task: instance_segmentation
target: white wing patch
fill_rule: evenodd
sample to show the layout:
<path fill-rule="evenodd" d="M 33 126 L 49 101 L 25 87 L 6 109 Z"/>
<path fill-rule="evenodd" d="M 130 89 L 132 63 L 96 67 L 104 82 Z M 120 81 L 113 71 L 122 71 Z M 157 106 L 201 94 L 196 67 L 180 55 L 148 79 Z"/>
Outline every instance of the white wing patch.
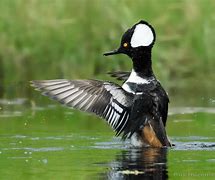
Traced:
<path fill-rule="evenodd" d="M 129 118 L 129 113 L 121 107 L 115 102 L 111 99 L 110 103 L 106 108 L 104 112 L 104 117 L 112 128 L 116 130 L 117 130 L 118 134 L 120 134 L 127 122 Z"/>
<path fill-rule="evenodd" d="M 149 46 L 153 41 L 154 40 L 154 36 L 152 31 L 150 27 L 145 24 L 140 24 L 136 25 L 134 32 L 131 39 L 131 45 L 133 48 L 141 46 Z"/>

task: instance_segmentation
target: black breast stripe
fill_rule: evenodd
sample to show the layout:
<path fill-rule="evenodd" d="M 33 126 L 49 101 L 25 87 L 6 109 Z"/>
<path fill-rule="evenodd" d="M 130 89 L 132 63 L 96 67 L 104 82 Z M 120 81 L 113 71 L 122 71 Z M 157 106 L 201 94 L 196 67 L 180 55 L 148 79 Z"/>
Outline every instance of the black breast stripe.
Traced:
<path fill-rule="evenodd" d="M 32 85 L 38 90 L 43 92 L 44 95 L 48 96 L 53 99 L 56 100 L 65 105 L 71 107 L 81 110 L 93 113 L 107 120 L 108 124 L 116 131 L 118 136 L 123 131 L 129 119 L 130 111 L 132 103 L 133 95 L 128 93 L 122 89 L 119 85 L 113 83 L 94 80 L 68 80 L 62 79 L 60 80 L 52 80 L 32 81 Z"/>

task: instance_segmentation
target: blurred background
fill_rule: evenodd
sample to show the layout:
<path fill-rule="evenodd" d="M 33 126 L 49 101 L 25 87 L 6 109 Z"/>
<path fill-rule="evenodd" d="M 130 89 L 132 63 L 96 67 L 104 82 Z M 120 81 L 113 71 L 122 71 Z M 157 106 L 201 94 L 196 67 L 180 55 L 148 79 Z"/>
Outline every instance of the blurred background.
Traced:
<path fill-rule="evenodd" d="M 124 169 L 125 176 L 131 176 L 128 171 L 130 167 L 134 168 L 133 176 L 138 177 L 136 168 L 140 168 L 140 174 L 152 173 L 156 180 L 161 174 L 169 175 L 171 179 L 187 177 L 191 179 L 214 176 L 215 123 L 214 118 L 215 108 L 215 73 L 215 0 L 98 0 L 0 0 L 0 157 L 0 177 L 5 180 L 14 177 L 18 179 L 85 179 L 106 179 L 100 174 L 111 174 L 112 170 L 122 174 Z M 132 67 L 131 59 L 124 55 L 104 57 L 103 53 L 118 47 L 123 33 L 141 19 L 148 21 L 156 29 L 157 39 L 153 49 L 153 67 L 155 74 L 169 94 L 171 100 L 167 128 L 167 133 L 171 140 L 176 146 L 162 153 L 146 148 L 146 152 L 133 154 L 125 144 L 121 142 L 119 138 L 114 138 L 114 132 L 106 123 L 95 116 L 66 108 L 35 91 L 30 85 L 30 80 L 63 78 L 72 79 L 86 79 L 91 78 L 115 81 L 121 83 L 107 75 L 107 71 L 129 71 Z"/>
<path fill-rule="evenodd" d="M 153 67 L 157 77 L 168 91 L 170 96 L 172 105 L 198 105 L 210 106 L 213 102 L 215 86 L 215 78 L 214 74 L 215 60 L 215 55 L 214 51 L 215 43 L 215 2 L 212 0 L 163 0 L 161 4 L 154 0 L 137 0 L 133 1 L 127 0 L 108 0 L 44 0 L 40 1 L 36 0 L 0 0 L 0 98 L 14 98 L 18 97 L 25 98 L 36 98 L 32 88 L 29 88 L 29 80 L 44 79 L 66 78 L 70 79 L 85 78 L 92 78 L 113 80 L 106 75 L 107 71 L 127 70 L 131 70 L 131 61 L 124 55 L 120 55 L 107 58 L 102 55 L 105 51 L 113 50 L 119 45 L 122 33 L 141 19 L 148 21 L 154 26 L 157 34 L 157 40 L 153 50 Z"/>

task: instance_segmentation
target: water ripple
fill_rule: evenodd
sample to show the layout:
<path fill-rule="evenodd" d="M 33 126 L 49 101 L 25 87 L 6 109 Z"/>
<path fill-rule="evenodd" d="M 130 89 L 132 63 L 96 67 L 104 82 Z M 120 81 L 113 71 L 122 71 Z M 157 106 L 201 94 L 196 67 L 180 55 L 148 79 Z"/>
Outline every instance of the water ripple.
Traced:
<path fill-rule="evenodd" d="M 173 150 L 205 150 L 214 151 L 215 149 L 215 143 L 207 142 L 175 142 L 175 147 L 174 145 Z"/>
<path fill-rule="evenodd" d="M 42 152 L 57 151 L 62 151 L 66 149 L 62 147 L 43 147 L 39 148 L 25 147 L 21 147 L 19 148 L 2 148 L 2 150 L 23 150 L 35 152 Z"/>
<path fill-rule="evenodd" d="M 211 107 L 177 107 L 175 108 L 170 108 L 169 113 L 169 115 L 182 114 L 190 114 L 202 112 L 207 113 L 213 113 L 214 115 L 215 111 L 215 108 Z"/>

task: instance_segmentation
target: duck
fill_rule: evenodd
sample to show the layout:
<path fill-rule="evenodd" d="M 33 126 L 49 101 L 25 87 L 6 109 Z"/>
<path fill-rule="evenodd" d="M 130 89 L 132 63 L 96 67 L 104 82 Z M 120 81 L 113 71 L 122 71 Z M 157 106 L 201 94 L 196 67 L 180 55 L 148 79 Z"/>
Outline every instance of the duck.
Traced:
<path fill-rule="evenodd" d="M 132 70 L 129 72 L 118 71 L 109 73 L 111 76 L 124 81 L 121 86 L 114 82 L 93 79 L 73 80 L 64 79 L 44 80 L 35 80 L 31 81 L 31 85 L 37 90 L 42 92 L 42 94 L 66 106 L 86 112 L 94 114 L 105 120 L 115 132 L 117 136 L 121 136 L 122 140 L 129 139 L 132 145 L 136 147 L 154 147 L 159 148 L 172 146 L 166 132 L 166 124 L 168 113 L 168 109 L 169 99 L 168 95 L 154 74 L 152 67 L 152 49 L 156 39 L 155 29 L 146 21 L 140 20 L 125 32 L 122 36 L 120 46 L 115 50 L 104 53 L 104 56 L 108 56 L 120 54 L 125 54 L 130 58 L 133 64 Z"/>

